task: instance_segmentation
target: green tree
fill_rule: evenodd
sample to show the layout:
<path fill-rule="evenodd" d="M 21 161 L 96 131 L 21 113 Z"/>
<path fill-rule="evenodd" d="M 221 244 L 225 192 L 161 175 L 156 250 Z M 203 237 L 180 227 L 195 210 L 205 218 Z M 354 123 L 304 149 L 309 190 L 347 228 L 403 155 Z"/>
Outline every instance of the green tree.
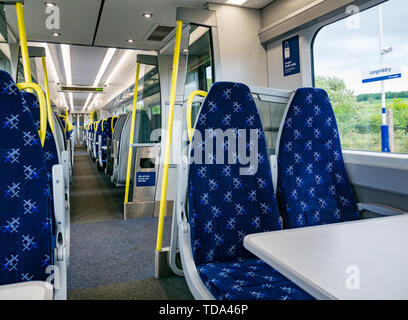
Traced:
<path fill-rule="evenodd" d="M 394 98 L 392 102 L 391 108 L 393 109 L 394 127 L 406 131 L 408 134 L 408 103 L 404 103 L 401 98 Z"/>
<path fill-rule="evenodd" d="M 332 104 L 335 113 L 338 126 L 341 134 L 344 135 L 352 133 L 356 128 L 360 114 L 356 98 L 351 90 L 347 89 L 345 81 L 336 77 L 328 77 L 318 76 L 316 79 L 316 87 L 324 89 L 328 94 Z"/>

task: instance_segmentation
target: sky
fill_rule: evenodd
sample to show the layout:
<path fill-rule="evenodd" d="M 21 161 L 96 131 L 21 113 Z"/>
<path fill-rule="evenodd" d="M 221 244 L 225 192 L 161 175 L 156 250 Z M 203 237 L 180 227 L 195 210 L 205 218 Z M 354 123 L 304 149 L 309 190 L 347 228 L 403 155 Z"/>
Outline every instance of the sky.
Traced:
<path fill-rule="evenodd" d="M 362 84 L 363 73 L 369 69 L 380 67 L 379 42 L 380 27 L 379 20 L 379 5 L 370 9 L 360 12 L 354 21 L 359 21 L 359 27 L 355 29 L 350 29 L 350 23 L 347 18 L 322 28 L 316 36 L 314 46 L 315 76 L 335 76 L 344 80 L 348 88 L 356 94 L 367 93 L 381 93 L 381 82 Z M 402 78 L 385 81 L 385 91 L 408 91 L 408 0 L 390 0 L 382 4 L 383 16 L 383 48 L 392 47 L 392 52 L 383 56 L 383 65 L 401 66 Z"/>

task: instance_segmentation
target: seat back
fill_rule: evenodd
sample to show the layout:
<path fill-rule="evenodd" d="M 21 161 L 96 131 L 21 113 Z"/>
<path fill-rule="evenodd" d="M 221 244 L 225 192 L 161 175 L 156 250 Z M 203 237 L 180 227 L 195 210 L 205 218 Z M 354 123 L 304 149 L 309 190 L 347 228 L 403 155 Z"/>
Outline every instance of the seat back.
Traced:
<path fill-rule="evenodd" d="M 339 134 L 334 113 L 327 93 L 323 89 L 309 88 L 301 88 L 296 91 L 288 105 L 284 122 L 278 137 L 278 179 L 277 196 L 279 203 L 279 207 L 285 228 L 291 228 L 354 220 L 359 218 L 359 214 L 345 168 L 342 156 Z"/>
<path fill-rule="evenodd" d="M 6 72 L 0 71 L 0 193 L 0 285 L 25 281 L 46 280 L 48 276 L 46 269 L 51 260 L 51 214 L 49 208 L 47 169 L 44 150 L 41 145 L 37 129 L 29 107 L 22 97 L 12 78 Z"/>
<path fill-rule="evenodd" d="M 49 196 L 52 200 L 52 167 L 58 163 L 58 153 L 56 144 L 55 139 L 50 126 L 47 121 L 46 137 L 45 142 L 43 147 L 45 154 L 45 158 L 47 166 L 48 174 L 48 182 L 51 187 L 51 191 Z M 30 110 L 33 118 L 36 124 L 38 131 L 40 127 L 40 112 L 39 103 L 37 97 L 32 93 L 22 91 L 21 94 L 23 99 L 24 99 Z"/>
<path fill-rule="evenodd" d="M 282 229 L 273 188 L 263 129 L 257 108 L 248 87 L 243 84 L 227 82 L 216 82 L 211 88 L 201 108 L 195 128 L 194 136 L 190 149 L 190 159 L 198 159 L 201 155 L 203 162 L 196 161 L 190 164 L 188 175 L 188 211 L 191 234 L 191 244 L 195 264 L 230 261 L 253 256 L 243 246 L 243 239 L 246 234 Z M 245 164 L 245 157 L 252 154 L 256 161 Z M 244 174 L 242 167 L 250 168 Z"/>

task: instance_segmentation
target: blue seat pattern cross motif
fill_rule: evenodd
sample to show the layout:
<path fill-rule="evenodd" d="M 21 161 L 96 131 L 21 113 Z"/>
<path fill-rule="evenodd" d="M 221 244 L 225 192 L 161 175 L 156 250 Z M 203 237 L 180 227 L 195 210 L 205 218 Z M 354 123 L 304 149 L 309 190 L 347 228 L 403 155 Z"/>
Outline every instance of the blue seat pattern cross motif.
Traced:
<path fill-rule="evenodd" d="M 0 71 L 0 190 L 0 285 L 35 280 L 47 280 L 46 269 L 51 260 L 51 214 L 49 210 L 49 200 L 46 194 L 48 187 L 47 167 L 45 161 L 45 154 L 41 144 L 36 126 L 28 105 L 22 98 L 21 94 L 11 77 L 5 71 Z"/>
<path fill-rule="evenodd" d="M 291 287 L 288 298 L 311 299 L 309 295 L 274 270 L 255 257 L 243 247 L 243 239 L 245 235 L 258 232 L 280 230 L 282 226 L 273 189 L 272 181 L 262 125 L 255 103 L 248 87 L 242 84 L 227 82 L 217 82 L 211 88 L 201 108 L 197 121 L 190 155 L 193 159 L 195 152 L 202 153 L 203 159 L 210 157 L 209 164 L 191 163 L 189 168 L 188 187 L 188 203 L 191 232 L 191 243 L 194 259 L 200 278 L 216 299 L 278 299 L 285 296 L 279 287 Z M 246 134 L 246 151 L 248 155 L 253 142 L 258 144 L 258 169 L 250 175 L 240 175 L 240 168 L 244 166 L 239 163 L 239 154 L 235 164 L 227 161 L 229 148 L 235 144 L 225 136 L 223 143 L 225 164 L 216 164 L 216 156 L 206 151 L 213 142 L 212 150 L 216 150 L 216 139 L 209 141 L 204 140 L 206 130 L 210 135 L 217 134 L 216 128 L 225 132 L 229 129 L 233 129 L 235 141 L 238 147 L 238 134 Z M 249 129 L 256 130 L 257 141 L 251 140 Z M 276 277 L 276 281 L 269 286 L 264 277 Z M 197 139 L 197 132 L 201 133 L 203 140 Z M 252 272 L 257 276 L 252 278 Z M 224 269 L 231 270 L 227 273 Z M 241 284 L 239 288 L 234 286 Z"/>
<path fill-rule="evenodd" d="M 101 144 L 102 150 L 102 160 L 105 167 L 105 164 L 107 160 L 107 149 L 102 147 L 107 147 L 107 141 L 108 139 L 112 139 L 112 117 L 109 117 L 103 124 L 103 131 L 101 131 L 102 141 L 102 146 Z"/>
<path fill-rule="evenodd" d="M 302 88 L 297 90 L 290 104 L 284 124 L 279 145 L 278 162 L 278 180 L 277 195 L 280 211 L 283 221 L 284 228 L 292 228 L 348 221 L 359 219 L 359 214 L 349 181 L 346 172 L 342 154 L 338 129 L 334 113 L 328 95 L 324 90 L 315 88 Z"/>
<path fill-rule="evenodd" d="M 46 136 L 43 148 L 45 155 L 45 160 L 47 168 L 48 187 L 44 195 L 48 197 L 49 201 L 49 205 L 50 211 L 53 217 L 51 226 L 52 233 L 55 229 L 54 207 L 53 196 L 53 187 L 52 166 L 59 164 L 58 157 L 58 153 L 55 141 L 55 139 L 48 121 L 47 120 Z M 21 95 L 24 102 L 30 110 L 38 131 L 40 128 L 40 109 L 38 99 L 35 94 L 24 91 L 21 91 Z M 53 246 L 54 248 L 55 239 L 53 236 Z"/>

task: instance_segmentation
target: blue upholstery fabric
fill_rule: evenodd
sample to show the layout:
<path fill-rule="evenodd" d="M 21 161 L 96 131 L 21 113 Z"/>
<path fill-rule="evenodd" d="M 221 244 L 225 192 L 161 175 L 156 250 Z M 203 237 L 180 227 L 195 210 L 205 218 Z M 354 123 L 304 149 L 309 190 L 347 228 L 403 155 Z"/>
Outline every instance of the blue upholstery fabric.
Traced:
<path fill-rule="evenodd" d="M 258 298 L 268 299 L 280 297 L 281 291 L 274 287 L 263 287 L 259 277 L 276 275 L 276 271 L 270 267 L 263 265 L 256 278 L 249 281 L 246 275 L 256 263 L 253 255 L 243 247 L 243 237 L 248 234 L 281 229 L 281 222 L 274 193 L 262 124 L 254 101 L 248 87 L 242 84 L 226 82 L 217 82 L 211 88 L 201 108 L 191 149 L 190 158 L 194 158 L 201 153 L 203 159 L 207 160 L 209 164 L 192 163 L 189 168 L 188 187 L 188 203 L 191 232 L 191 242 L 194 260 L 202 280 L 215 298 L 253 299 Z M 228 163 L 228 151 L 235 152 L 233 140 L 238 144 L 238 135 L 246 135 L 244 149 L 247 154 L 258 144 L 257 158 L 258 168 L 249 175 L 240 175 L 240 169 L 245 166 L 240 163 L 244 155 L 235 153 L 235 163 Z M 205 131 L 213 137 L 217 135 L 216 128 L 225 131 L 232 128 L 235 137 L 231 140 L 226 137 L 220 142 L 225 164 L 216 164 L 217 154 L 210 153 L 211 143 L 214 151 L 216 150 L 216 139 L 204 141 Z M 218 275 L 224 267 L 235 270 L 227 280 Z M 249 282 L 235 293 L 232 286 L 236 280 Z M 311 297 L 298 288 L 300 293 L 297 297 L 306 299 Z M 251 137 L 249 129 L 253 129 L 256 134 Z M 197 131 L 201 133 L 202 140 L 198 139 Z M 261 292 L 256 297 L 252 291 Z M 243 263 L 239 266 L 235 265 L 238 261 Z"/>
<path fill-rule="evenodd" d="M 96 155 L 98 155 L 99 151 L 99 138 L 98 138 L 102 133 L 102 121 L 103 120 L 99 121 L 95 132 L 95 145 Z"/>
<path fill-rule="evenodd" d="M 43 148 L 45 155 L 45 160 L 47 168 L 47 175 L 48 185 L 46 195 L 49 200 L 49 206 L 52 217 L 52 226 L 51 230 L 54 231 L 55 230 L 54 225 L 55 221 L 54 214 L 53 189 L 52 167 L 58 164 L 58 153 L 53 133 L 49 124 L 47 120 L 46 137 Z M 32 93 L 21 91 L 21 95 L 23 100 L 30 110 L 33 118 L 35 122 L 37 130 L 41 129 L 40 128 L 40 112 L 39 103 L 37 97 Z M 53 248 L 55 240 L 53 236 Z"/>
<path fill-rule="evenodd" d="M 47 121 L 47 126 L 46 137 L 44 145 L 45 157 L 48 173 L 48 182 L 50 187 L 50 191 L 48 195 L 51 200 L 53 196 L 52 187 L 52 167 L 58 164 L 58 153 L 53 133 L 50 126 Z M 38 130 L 40 129 L 40 110 L 38 100 L 34 94 L 23 91 L 21 93 L 22 97 L 25 101 L 28 106 L 29 107 Z"/>
<path fill-rule="evenodd" d="M 217 300 L 309 300 L 313 298 L 277 271 L 269 266 L 260 259 L 241 259 L 231 262 L 202 264 L 198 268 L 199 275 L 206 286 Z"/>
<path fill-rule="evenodd" d="M 101 132 L 102 140 L 102 147 L 107 147 L 107 140 L 110 139 L 111 141 L 112 137 L 112 117 L 110 117 L 104 122 L 103 127 L 103 131 Z M 102 148 L 102 160 L 105 166 L 107 159 L 107 150 L 106 148 Z"/>
<path fill-rule="evenodd" d="M 66 123 L 65 117 L 59 117 L 62 123 L 65 133 L 65 139 L 68 140 L 69 140 L 72 134 L 73 130 L 68 130 L 68 125 Z"/>
<path fill-rule="evenodd" d="M 284 223 L 284 228 L 291 228 L 332 223 L 359 219 L 359 214 L 348 179 L 343 161 L 339 135 L 335 117 L 328 95 L 324 90 L 313 88 L 302 88 L 297 90 L 289 107 L 282 131 L 281 139 L 279 144 L 278 163 L 278 185 L 277 192 L 280 210 Z"/>
<path fill-rule="evenodd" d="M 20 93 L 12 79 L 6 72 L 0 71 L 0 285 L 33 280 L 44 280 L 49 276 L 45 272 L 46 267 L 50 264 L 51 254 L 51 214 L 49 210 L 47 171 L 44 151 L 41 145 L 36 126 L 28 106 L 22 98 Z"/>

